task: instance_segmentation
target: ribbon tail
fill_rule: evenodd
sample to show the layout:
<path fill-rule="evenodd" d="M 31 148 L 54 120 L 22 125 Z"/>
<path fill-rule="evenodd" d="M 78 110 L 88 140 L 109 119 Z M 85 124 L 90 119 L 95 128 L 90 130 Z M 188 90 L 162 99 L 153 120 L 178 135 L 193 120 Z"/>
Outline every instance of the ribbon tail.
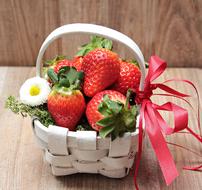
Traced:
<path fill-rule="evenodd" d="M 191 129 L 188 127 L 185 128 L 189 131 L 190 135 L 191 134 L 200 142 L 202 143 L 202 137 L 196 133 Z"/>
<path fill-rule="evenodd" d="M 196 93 L 197 97 L 197 116 L 198 128 L 200 133 L 201 139 L 202 137 L 202 131 L 200 125 L 201 127 L 200 118 L 200 104 L 199 97 L 199 93 L 196 87 L 192 82 L 188 80 L 176 79 L 172 79 L 164 81 L 164 83 L 172 82 L 176 82 L 177 81 L 186 83 L 192 86 L 194 89 Z"/>
<path fill-rule="evenodd" d="M 170 152 L 168 148 L 165 140 L 163 136 L 159 126 L 152 107 L 151 104 L 147 104 L 149 105 L 145 107 L 147 108 L 145 113 L 145 120 L 146 130 L 153 148 L 157 157 L 158 160 L 167 185 L 171 184 L 174 179 L 179 175 L 175 165 L 174 161 Z"/>
<path fill-rule="evenodd" d="M 170 145 L 176 146 L 185 150 L 192 153 L 193 154 L 194 154 L 202 158 L 202 156 L 196 152 L 188 148 L 178 144 L 170 142 L 165 142 Z M 184 166 L 183 168 L 184 170 L 197 171 L 202 171 L 202 163 L 201 165 L 195 166 Z"/>
<path fill-rule="evenodd" d="M 202 169 L 202 165 L 194 167 L 189 167 L 187 166 L 182 168 L 185 170 L 196 171 L 200 171 L 201 173 Z"/>

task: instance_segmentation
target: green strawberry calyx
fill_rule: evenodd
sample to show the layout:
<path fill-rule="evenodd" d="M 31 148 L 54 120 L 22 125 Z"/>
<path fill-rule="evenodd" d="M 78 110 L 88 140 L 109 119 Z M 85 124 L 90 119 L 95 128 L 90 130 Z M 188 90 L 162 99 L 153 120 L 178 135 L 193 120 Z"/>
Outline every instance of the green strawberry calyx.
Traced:
<path fill-rule="evenodd" d="M 83 80 L 84 74 L 82 71 L 78 72 L 75 67 L 65 66 L 61 68 L 60 69 L 58 73 L 53 72 L 55 71 L 53 70 L 55 69 L 49 68 L 47 73 L 53 84 L 53 90 L 62 94 L 66 95 L 70 94 L 75 90 L 80 90 L 81 88 L 81 84 Z"/>
<path fill-rule="evenodd" d="M 138 110 L 136 105 L 130 106 L 129 101 L 130 103 L 130 96 L 131 92 L 129 90 L 127 94 L 127 99 L 125 104 L 119 101 L 114 101 L 110 99 L 108 95 L 104 95 L 103 97 L 103 101 L 99 104 L 98 109 L 98 111 L 105 117 L 97 122 L 96 123 L 97 125 L 102 126 L 102 128 L 99 132 L 99 135 L 103 138 L 104 138 L 110 134 L 113 141 L 116 137 L 120 136 L 121 137 L 126 132 L 134 132 L 136 129 L 136 119 L 138 114 Z"/>
<path fill-rule="evenodd" d="M 82 45 L 80 49 L 79 50 L 76 55 L 79 56 L 84 56 L 91 51 L 97 48 L 103 48 L 107 49 L 112 50 L 112 41 L 104 38 L 103 37 L 95 36 L 91 36 L 91 41 L 89 43 Z"/>
<path fill-rule="evenodd" d="M 46 60 L 44 64 L 45 68 L 44 66 L 43 69 L 42 74 L 43 78 L 48 79 L 47 72 L 49 68 L 54 68 L 59 62 L 64 60 L 67 59 L 67 56 L 62 55 L 58 55 L 53 58 L 49 60 Z"/>

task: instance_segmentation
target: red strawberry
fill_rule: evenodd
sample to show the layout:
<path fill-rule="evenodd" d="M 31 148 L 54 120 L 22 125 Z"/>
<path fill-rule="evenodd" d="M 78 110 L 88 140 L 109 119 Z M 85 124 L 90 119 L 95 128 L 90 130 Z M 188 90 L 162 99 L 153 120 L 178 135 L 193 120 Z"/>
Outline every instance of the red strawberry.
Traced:
<path fill-rule="evenodd" d="M 63 95 L 61 92 L 59 93 L 56 91 L 52 91 L 49 96 L 48 99 L 48 110 L 51 114 L 56 124 L 59 126 L 65 127 L 69 129 L 70 130 L 74 130 L 83 113 L 85 109 L 85 100 L 82 94 L 79 90 L 75 90 L 77 91 L 72 92 L 72 94 L 67 94 Z"/>
<path fill-rule="evenodd" d="M 69 130 L 74 130 L 83 113 L 84 113 L 85 107 L 85 100 L 83 96 L 83 95 L 79 89 L 80 82 L 83 77 L 83 73 L 82 72 L 78 72 L 74 69 L 76 68 L 68 67 L 62 67 L 64 68 L 60 71 L 60 75 L 56 75 L 56 73 L 50 68 L 48 72 L 49 76 L 54 84 L 52 91 L 49 96 L 48 99 L 48 110 L 53 118 L 56 124 L 63 127 L 69 128 Z"/>
<path fill-rule="evenodd" d="M 82 68 L 83 58 L 82 56 L 78 56 L 74 57 L 74 59 L 72 61 L 72 66 L 73 66 L 78 70 L 76 71 L 81 71 Z"/>
<path fill-rule="evenodd" d="M 100 48 L 96 48 L 98 49 L 93 50 L 86 55 L 85 55 L 83 59 L 82 70 L 83 70 L 85 74 L 84 83 L 84 92 L 87 96 L 92 97 L 92 96 L 108 87 L 112 84 L 118 79 L 120 66 L 119 65 L 119 59 L 117 54 L 107 49 Z"/>
<path fill-rule="evenodd" d="M 71 61 L 70 61 L 66 59 L 63 60 L 58 62 L 55 66 L 54 69 L 54 70 L 57 74 L 60 69 L 61 68 L 65 66 L 71 66 L 76 68 L 78 72 L 79 71 L 80 71 L 82 66 L 83 58 L 84 57 L 76 57 Z"/>
<path fill-rule="evenodd" d="M 100 132 L 100 135 L 103 137 L 107 136 L 110 132 L 112 134 L 112 138 L 123 135 L 124 132 L 129 131 L 134 131 L 135 129 L 136 118 L 137 114 L 137 110 L 136 106 L 129 106 L 129 95 L 127 98 L 122 94 L 116 91 L 110 90 L 105 90 L 95 95 L 87 105 L 86 114 L 89 123 L 93 129 Z"/>
<path fill-rule="evenodd" d="M 135 63 L 126 62 L 124 61 L 120 61 L 120 72 L 118 80 L 115 83 L 112 87 L 112 89 L 116 90 L 122 93 L 122 94 L 126 94 L 127 90 L 130 88 L 137 89 L 139 86 L 141 74 L 140 70 L 135 64 Z"/>

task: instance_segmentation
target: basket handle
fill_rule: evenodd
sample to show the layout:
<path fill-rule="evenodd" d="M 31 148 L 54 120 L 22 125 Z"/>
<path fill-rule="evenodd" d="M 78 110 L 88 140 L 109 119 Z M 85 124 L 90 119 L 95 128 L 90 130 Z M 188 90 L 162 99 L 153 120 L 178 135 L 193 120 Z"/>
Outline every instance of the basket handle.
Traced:
<path fill-rule="evenodd" d="M 37 77 L 42 75 L 42 70 L 43 64 L 42 59 L 44 54 L 50 43 L 51 43 L 58 38 L 64 35 L 72 33 L 83 33 L 94 34 L 109 38 L 110 39 L 117 41 L 123 44 L 132 50 L 135 58 L 139 64 L 141 72 L 140 89 L 141 90 L 143 90 L 144 81 L 145 77 L 145 63 L 143 55 L 141 51 L 137 45 L 132 39 L 125 35 L 115 30 L 102 26 L 92 24 L 77 23 L 73 24 L 64 25 L 56 29 L 50 33 L 43 43 L 39 51 L 36 63 L 36 73 Z"/>

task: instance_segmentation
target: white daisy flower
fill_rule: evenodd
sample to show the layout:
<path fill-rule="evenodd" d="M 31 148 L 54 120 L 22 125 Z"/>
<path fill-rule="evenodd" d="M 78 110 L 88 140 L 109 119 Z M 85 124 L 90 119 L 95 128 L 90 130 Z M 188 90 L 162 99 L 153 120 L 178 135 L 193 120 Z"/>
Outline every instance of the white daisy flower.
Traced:
<path fill-rule="evenodd" d="M 49 94 L 51 90 L 51 89 L 48 82 L 44 79 L 39 77 L 34 77 L 25 81 L 25 83 L 21 86 L 20 91 L 20 99 L 22 102 L 23 103 L 31 106 L 35 106 L 40 105 L 46 102 Z"/>

